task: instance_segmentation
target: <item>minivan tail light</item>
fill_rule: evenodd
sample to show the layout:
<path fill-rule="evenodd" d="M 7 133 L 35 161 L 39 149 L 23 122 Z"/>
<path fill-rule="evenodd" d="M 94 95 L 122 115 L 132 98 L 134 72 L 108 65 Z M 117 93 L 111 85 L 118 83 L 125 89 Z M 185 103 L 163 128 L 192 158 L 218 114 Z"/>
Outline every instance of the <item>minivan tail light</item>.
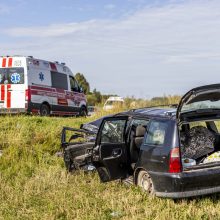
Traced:
<path fill-rule="evenodd" d="M 172 173 L 178 173 L 182 171 L 182 167 L 180 157 L 180 151 L 179 147 L 178 147 L 171 149 L 170 154 L 169 168 L 169 172 Z"/>
<path fill-rule="evenodd" d="M 26 101 L 30 101 L 31 100 L 31 96 L 30 89 L 26 89 L 25 92 L 25 99 Z"/>

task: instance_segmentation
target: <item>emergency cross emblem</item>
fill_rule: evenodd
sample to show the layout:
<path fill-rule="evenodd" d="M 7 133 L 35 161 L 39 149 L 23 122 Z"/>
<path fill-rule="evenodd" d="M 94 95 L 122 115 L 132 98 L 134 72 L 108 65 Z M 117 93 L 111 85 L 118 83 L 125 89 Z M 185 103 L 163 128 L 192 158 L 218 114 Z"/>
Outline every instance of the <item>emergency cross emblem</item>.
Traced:
<path fill-rule="evenodd" d="M 44 75 L 41 71 L 39 74 L 39 78 L 42 82 L 44 79 Z"/>
<path fill-rule="evenodd" d="M 15 84 L 19 83 L 20 81 L 20 77 L 21 79 L 20 74 L 16 73 L 13 73 L 11 76 L 11 82 Z"/>

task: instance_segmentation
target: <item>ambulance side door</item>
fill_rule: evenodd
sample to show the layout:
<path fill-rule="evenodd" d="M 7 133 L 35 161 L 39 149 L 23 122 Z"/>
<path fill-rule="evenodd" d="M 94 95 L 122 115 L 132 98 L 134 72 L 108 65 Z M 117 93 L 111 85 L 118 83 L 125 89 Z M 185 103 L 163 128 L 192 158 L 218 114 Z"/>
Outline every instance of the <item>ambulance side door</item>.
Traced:
<path fill-rule="evenodd" d="M 69 75 L 69 82 L 71 94 L 71 98 L 69 100 L 69 105 L 70 105 L 72 110 L 75 111 L 79 111 L 80 107 L 81 96 L 80 92 L 80 88 L 76 80 L 73 76 Z"/>

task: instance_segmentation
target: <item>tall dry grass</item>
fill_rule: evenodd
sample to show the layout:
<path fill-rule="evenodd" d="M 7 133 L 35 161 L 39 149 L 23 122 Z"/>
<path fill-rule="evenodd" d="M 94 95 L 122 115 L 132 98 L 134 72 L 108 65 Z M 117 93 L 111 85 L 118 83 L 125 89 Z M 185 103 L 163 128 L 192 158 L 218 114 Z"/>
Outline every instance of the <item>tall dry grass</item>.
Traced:
<path fill-rule="evenodd" d="M 187 200 L 183 200 L 176 202 L 170 199 L 150 198 L 139 189 L 133 186 L 127 186 L 119 182 L 113 182 L 104 184 L 100 183 L 96 173 L 92 173 L 86 174 L 82 172 L 71 174 L 67 173 L 64 166 L 62 158 L 55 157 L 55 153 L 60 149 L 60 133 L 63 126 L 79 127 L 80 124 L 95 118 L 47 118 L 24 116 L 16 116 L 10 117 L 1 117 L 0 136 L 0 148 L 3 149 L 3 155 L 0 159 L 0 219 L 108 219 L 198 219 L 220 219 L 220 209 L 219 194 L 206 197 Z M 106 113 L 101 112 L 98 117 Z"/>

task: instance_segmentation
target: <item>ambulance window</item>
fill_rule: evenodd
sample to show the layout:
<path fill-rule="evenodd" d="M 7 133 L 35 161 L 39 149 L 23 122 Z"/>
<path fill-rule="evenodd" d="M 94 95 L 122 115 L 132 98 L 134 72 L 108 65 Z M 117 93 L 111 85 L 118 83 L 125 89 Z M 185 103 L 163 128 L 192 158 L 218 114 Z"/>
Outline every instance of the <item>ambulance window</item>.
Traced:
<path fill-rule="evenodd" d="M 68 88 L 67 75 L 62 73 L 51 71 L 51 77 L 52 83 L 52 87 L 58 88 L 66 90 L 68 90 Z"/>
<path fill-rule="evenodd" d="M 78 92 L 79 92 L 79 87 L 77 82 L 74 77 L 70 76 L 69 75 L 70 81 L 70 83 L 71 91 Z"/>
<path fill-rule="evenodd" d="M 0 68 L 0 84 L 24 84 L 24 68 Z"/>

